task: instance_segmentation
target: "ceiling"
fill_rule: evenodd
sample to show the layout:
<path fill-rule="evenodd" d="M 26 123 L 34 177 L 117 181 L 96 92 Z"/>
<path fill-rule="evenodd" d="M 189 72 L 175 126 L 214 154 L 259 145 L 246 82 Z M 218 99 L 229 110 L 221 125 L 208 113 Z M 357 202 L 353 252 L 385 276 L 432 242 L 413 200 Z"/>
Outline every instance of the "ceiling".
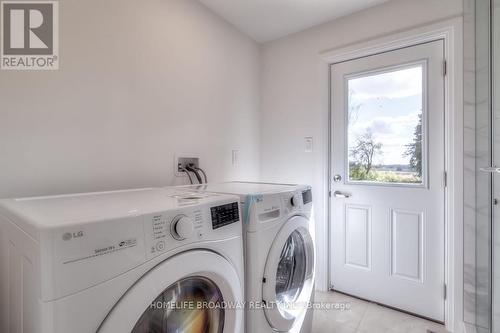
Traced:
<path fill-rule="evenodd" d="M 388 0 L 198 0 L 203 4 L 232 24 L 241 31 L 252 37 L 259 42 L 265 42 L 285 36 L 357 11 L 382 3 Z"/>

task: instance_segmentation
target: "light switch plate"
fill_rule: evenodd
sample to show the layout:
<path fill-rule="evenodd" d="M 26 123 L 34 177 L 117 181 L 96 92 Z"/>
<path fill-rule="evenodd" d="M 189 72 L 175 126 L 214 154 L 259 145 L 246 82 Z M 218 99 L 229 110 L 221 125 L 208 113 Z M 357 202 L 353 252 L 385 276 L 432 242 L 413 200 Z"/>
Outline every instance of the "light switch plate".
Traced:
<path fill-rule="evenodd" d="M 313 151 L 313 137 L 306 137 L 304 138 L 305 146 L 305 152 L 308 153 L 312 153 Z"/>
<path fill-rule="evenodd" d="M 238 150 L 232 150 L 232 163 L 233 167 L 238 167 L 239 163 L 240 155 L 240 151 Z"/>

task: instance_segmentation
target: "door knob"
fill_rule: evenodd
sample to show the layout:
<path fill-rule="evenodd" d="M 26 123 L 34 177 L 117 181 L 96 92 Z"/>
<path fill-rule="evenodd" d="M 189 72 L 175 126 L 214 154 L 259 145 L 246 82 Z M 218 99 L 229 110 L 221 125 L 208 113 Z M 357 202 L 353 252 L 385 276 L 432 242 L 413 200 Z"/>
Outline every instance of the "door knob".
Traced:
<path fill-rule="evenodd" d="M 332 194 L 334 194 L 334 197 L 341 198 L 347 198 L 351 197 L 351 194 L 339 191 L 336 191 Z"/>

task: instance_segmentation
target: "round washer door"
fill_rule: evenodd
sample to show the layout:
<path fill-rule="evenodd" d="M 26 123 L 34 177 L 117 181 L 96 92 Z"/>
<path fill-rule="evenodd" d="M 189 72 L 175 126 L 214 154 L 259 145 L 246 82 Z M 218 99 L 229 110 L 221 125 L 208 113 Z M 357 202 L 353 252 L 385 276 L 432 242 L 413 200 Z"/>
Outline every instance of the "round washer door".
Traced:
<path fill-rule="evenodd" d="M 224 257 L 208 251 L 198 250 L 179 254 L 161 263 L 150 271 L 132 286 L 114 307 L 99 329 L 98 333 L 113 333 L 120 332 L 143 333 L 220 333 L 237 332 L 241 330 L 244 316 L 243 310 L 232 305 L 237 304 L 243 304 L 243 298 L 242 287 L 235 269 Z"/>
<path fill-rule="evenodd" d="M 302 216 L 294 216 L 285 223 L 275 239 L 268 256 L 265 269 L 266 281 L 263 285 L 263 298 L 267 305 L 264 309 L 267 320 L 274 330 L 286 332 L 291 329 L 296 319 L 302 315 L 307 309 L 307 305 L 310 299 L 314 283 L 314 244 L 308 229 L 308 220 Z"/>

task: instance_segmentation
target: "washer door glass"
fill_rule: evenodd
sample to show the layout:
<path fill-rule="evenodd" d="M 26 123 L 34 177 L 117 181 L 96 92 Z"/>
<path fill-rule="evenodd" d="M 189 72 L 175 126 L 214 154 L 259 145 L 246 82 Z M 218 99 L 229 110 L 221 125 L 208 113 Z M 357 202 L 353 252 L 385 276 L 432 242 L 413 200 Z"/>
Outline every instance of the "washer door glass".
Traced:
<path fill-rule="evenodd" d="M 209 279 L 201 277 L 190 277 L 181 280 L 175 283 L 162 292 L 144 312 L 134 327 L 131 333 L 222 333 L 224 326 L 224 318 L 223 299 L 222 294 L 218 287 Z"/>
<path fill-rule="evenodd" d="M 289 236 L 282 250 L 276 274 L 276 285 L 275 289 L 276 293 L 276 299 L 278 303 L 287 304 L 295 302 L 299 296 L 306 280 L 307 260 L 307 251 L 304 239 L 299 231 L 296 230 Z"/>

